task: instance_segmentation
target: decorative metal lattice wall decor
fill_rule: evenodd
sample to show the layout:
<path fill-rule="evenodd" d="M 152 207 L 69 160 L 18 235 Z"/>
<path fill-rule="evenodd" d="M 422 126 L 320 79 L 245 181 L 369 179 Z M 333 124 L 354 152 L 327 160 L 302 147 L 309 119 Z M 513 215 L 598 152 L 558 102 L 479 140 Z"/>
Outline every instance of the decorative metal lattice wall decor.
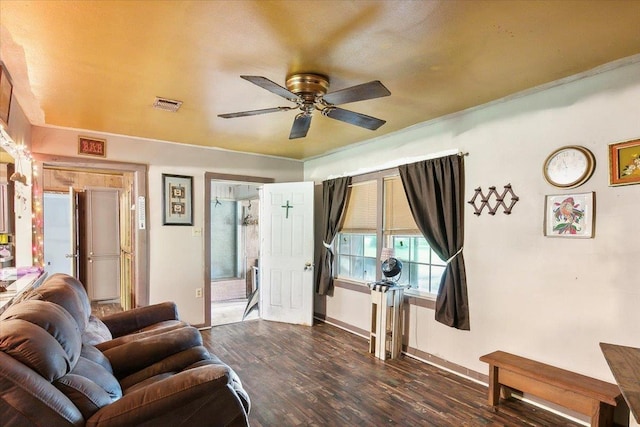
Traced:
<path fill-rule="evenodd" d="M 519 197 L 512 191 L 511 183 L 504 186 L 502 194 L 498 193 L 495 186 L 491 186 L 487 195 L 484 195 L 481 188 L 479 187 L 475 189 L 475 193 L 471 200 L 467 202 L 472 205 L 475 211 L 474 214 L 479 216 L 486 206 L 490 215 L 495 215 L 496 212 L 502 205 L 504 214 L 511 214 L 512 209 L 519 199 Z M 505 198 L 508 194 L 510 197 L 510 203 L 508 206 L 505 202 Z M 476 205 L 476 201 L 479 197 L 480 201 L 480 206 Z"/>

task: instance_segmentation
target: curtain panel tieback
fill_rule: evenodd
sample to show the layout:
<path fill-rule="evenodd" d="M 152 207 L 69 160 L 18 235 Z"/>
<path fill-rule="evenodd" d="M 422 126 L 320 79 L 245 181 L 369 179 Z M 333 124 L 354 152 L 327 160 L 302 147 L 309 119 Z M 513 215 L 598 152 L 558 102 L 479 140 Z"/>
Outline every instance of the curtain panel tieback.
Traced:
<path fill-rule="evenodd" d="M 452 261 L 455 258 L 463 251 L 463 247 L 461 247 L 455 254 L 445 261 L 448 266 Z"/>
<path fill-rule="evenodd" d="M 323 241 L 323 244 L 326 249 L 331 249 L 331 244 L 327 244 L 327 243 Z"/>

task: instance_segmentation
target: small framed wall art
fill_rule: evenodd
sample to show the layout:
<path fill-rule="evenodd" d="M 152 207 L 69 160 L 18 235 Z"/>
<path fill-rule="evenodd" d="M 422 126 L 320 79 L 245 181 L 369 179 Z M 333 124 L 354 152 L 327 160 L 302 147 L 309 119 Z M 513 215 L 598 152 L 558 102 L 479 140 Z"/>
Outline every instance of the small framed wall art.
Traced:
<path fill-rule="evenodd" d="M 594 192 L 551 195 L 546 195 L 545 206 L 544 235 L 550 237 L 579 238 L 592 238 L 594 234 L 595 209 L 594 208 L 595 196 Z"/>
<path fill-rule="evenodd" d="M 162 174 L 163 188 L 163 225 L 185 225 L 189 226 L 193 225 L 193 195 L 192 191 L 193 177 L 176 175 Z"/>
<path fill-rule="evenodd" d="M 106 139 L 91 138 L 93 137 L 78 136 L 78 154 L 83 155 L 95 156 L 102 157 L 106 157 Z"/>
<path fill-rule="evenodd" d="M 0 60 L 0 124 L 5 124 L 3 125 L 8 126 L 13 87 L 12 81 L 4 64 Z"/>
<path fill-rule="evenodd" d="M 627 141 L 611 144 L 609 146 L 610 186 L 626 185 L 631 184 L 640 184 L 640 139 Z"/>

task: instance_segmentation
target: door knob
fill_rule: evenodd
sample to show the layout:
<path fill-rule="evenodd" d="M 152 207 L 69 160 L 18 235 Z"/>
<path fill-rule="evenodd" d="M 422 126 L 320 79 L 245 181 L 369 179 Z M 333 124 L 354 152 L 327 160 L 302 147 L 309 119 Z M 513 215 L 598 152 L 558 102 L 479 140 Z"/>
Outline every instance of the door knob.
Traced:
<path fill-rule="evenodd" d="M 306 271 L 314 269 L 313 268 L 313 264 L 309 262 L 307 262 L 306 264 L 305 262 L 305 266 L 304 270 Z"/>

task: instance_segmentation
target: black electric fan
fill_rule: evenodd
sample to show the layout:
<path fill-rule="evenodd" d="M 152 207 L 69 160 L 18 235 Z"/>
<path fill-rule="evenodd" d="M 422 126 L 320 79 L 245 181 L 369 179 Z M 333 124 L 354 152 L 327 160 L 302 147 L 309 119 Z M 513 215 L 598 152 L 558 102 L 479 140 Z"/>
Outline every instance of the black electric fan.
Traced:
<path fill-rule="evenodd" d="M 382 272 L 385 277 L 384 282 L 391 283 L 398 282 L 401 276 L 402 268 L 402 263 L 398 258 L 391 257 L 382 262 L 381 267 Z"/>

